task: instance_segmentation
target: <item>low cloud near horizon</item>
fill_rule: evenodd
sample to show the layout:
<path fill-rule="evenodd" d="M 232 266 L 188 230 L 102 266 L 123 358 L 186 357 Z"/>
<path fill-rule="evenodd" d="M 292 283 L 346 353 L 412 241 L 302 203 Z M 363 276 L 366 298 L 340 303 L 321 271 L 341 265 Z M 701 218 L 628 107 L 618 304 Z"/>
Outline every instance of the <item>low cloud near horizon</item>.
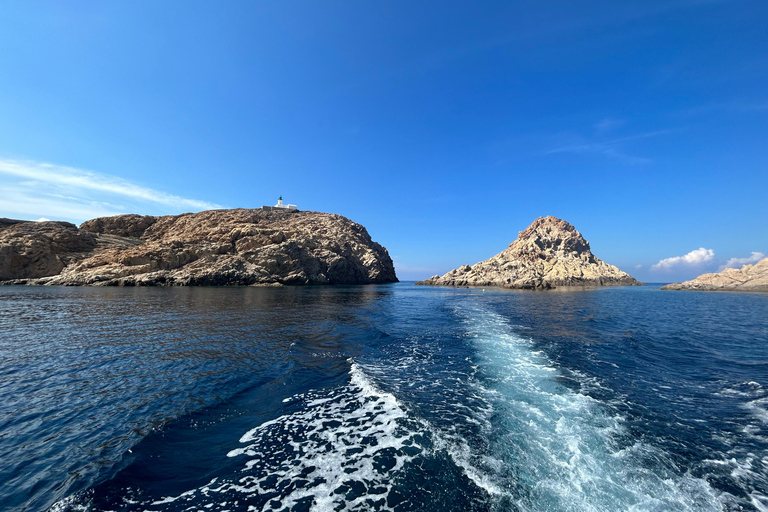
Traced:
<path fill-rule="evenodd" d="M 714 258 L 715 254 L 713 250 L 702 247 L 681 256 L 677 256 L 663 259 L 649 268 L 653 271 L 669 271 L 681 267 L 689 267 L 698 266 L 709 262 Z"/>
<path fill-rule="evenodd" d="M 76 168 L 37 162 L 0 159 L 0 182 L 3 192 L 0 202 L 0 215 L 18 218 L 41 218 L 81 222 L 92 218 L 127 213 L 176 213 L 221 208 L 218 204 L 174 195 L 139 185 L 118 177 Z"/>
<path fill-rule="evenodd" d="M 763 252 L 753 251 L 749 257 L 744 258 L 740 258 L 734 257 L 729 259 L 726 264 L 720 267 L 719 270 L 720 272 L 726 268 L 741 268 L 743 265 L 756 263 L 767 257 Z"/>

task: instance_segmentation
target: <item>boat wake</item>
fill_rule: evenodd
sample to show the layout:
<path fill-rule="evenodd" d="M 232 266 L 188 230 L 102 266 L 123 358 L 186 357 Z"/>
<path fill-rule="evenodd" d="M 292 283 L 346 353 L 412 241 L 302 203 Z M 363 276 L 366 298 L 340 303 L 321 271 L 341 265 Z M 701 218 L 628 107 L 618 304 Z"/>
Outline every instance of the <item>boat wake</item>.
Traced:
<path fill-rule="evenodd" d="M 503 317 L 477 307 L 473 309 L 463 308 L 456 313 L 463 317 L 467 330 L 476 349 L 480 373 L 476 381 L 495 409 L 489 451 L 499 463 L 493 475 L 487 475 L 497 489 L 506 491 L 496 499 L 501 509 L 576 511 L 708 511 L 723 510 L 727 496 L 717 492 L 703 479 L 696 478 L 677 466 L 667 453 L 640 439 L 636 439 L 624 428 L 624 418 L 596 400 L 563 384 L 563 376 L 545 354 L 535 349 L 532 342 L 518 335 Z"/>
<path fill-rule="evenodd" d="M 600 384 L 578 374 L 572 379 L 503 317 L 478 304 L 463 302 L 454 309 L 452 329 L 423 336 L 397 336 L 368 359 L 350 360 L 348 383 L 337 388 L 305 392 L 285 399 L 285 413 L 246 431 L 226 455 L 236 463 L 232 473 L 177 495 L 146 499 L 126 488 L 120 508 L 125 510 L 290 511 L 436 510 L 515 511 L 706 511 L 739 510 L 742 503 L 684 467 L 650 435 L 631 431 L 624 416 L 614 408 L 581 391 Z M 738 392 L 751 393 L 755 418 L 763 422 L 765 394 L 751 383 Z M 85 498 L 59 503 L 59 510 L 95 510 Z M 764 493 L 750 494 L 753 508 L 765 511 Z M 700 461 L 712 465 L 728 461 Z"/>
<path fill-rule="evenodd" d="M 406 414 L 393 395 L 380 391 L 370 382 L 357 364 L 353 363 L 350 371 L 351 379 L 349 385 L 337 392 L 324 395 L 311 393 L 294 397 L 287 400 L 302 400 L 305 404 L 300 412 L 276 418 L 247 432 L 239 441 L 247 446 L 230 451 L 228 457 L 246 457 L 245 469 L 246 475 L 229 488 L 250 496 L 259 495 L 264 502 L 260 510 L 280 508 L 292 510 L 299 505 L 309 505 L 311 510 L 357 510 L 382 509 L 395 501 L 392 484 L 408 462 L 423 451 L 422 441 L 416 430 L 407 428 Z"/>
<path fill-rule="evenodd" d="M 403 480 L 406 465 L 425 451 L 423 429 L 412 421 L 392 394 L 383 392 L 374 386 L 357 364 L 352 362 L 349 385 L 330 391 L 302 393 L 283 400 L 299 410 L 263 423 L 245 433 L 238 441 L 243 445 L 227 453 L 228 457 L 243 459 L 243 466 L 239 475 L 228 478 L 215 478 L 205 485 L 179 494 L 152 500 L 141 500 L 127 490 L 122 500 L 124 508 L 148 511 L 173 510 L 200 510 L 213 511 L 236 510 L 260 511 L 277 510 L 342 511 L 371 510 L 391 510 L 408 499 L 398 488 L 398 483 Z M 58 503 L 58 510 L 93 510 L 86 500 L 70 500 Z"/>

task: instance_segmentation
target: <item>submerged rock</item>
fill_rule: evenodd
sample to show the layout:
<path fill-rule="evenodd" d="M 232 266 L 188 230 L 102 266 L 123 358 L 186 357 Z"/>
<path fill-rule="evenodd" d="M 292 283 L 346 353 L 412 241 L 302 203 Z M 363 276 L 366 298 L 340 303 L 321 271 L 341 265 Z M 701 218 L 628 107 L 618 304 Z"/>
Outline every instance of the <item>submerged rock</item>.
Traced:
<path fill-rule="evenodd" d="M 662 290 L 720 291 L 768 292 L 768 257 L 754 264 L 748 264 L 739 269 L 727 268 L 717 273 L 710 273 L 701 275 L 694 279 L 680 283 L 673 283 L 661 287 Z"/>
<path fill-rule="evenodd" d="M 643 285 L 638 281 L 619 269 L 600 260 L 592 254 L 588 241 L 569 223 L 557 218 L 549 216 L 536 219 L 506 250 L 489 259 L 471 266 L 465 265 L 449 272 L 441 277 L 437 275 L 415 284 L 454 286 L 493 286 L 520 289 L 547 289 L 566 286 Z"/>
<path fill-rule="evenodd" d="M 4 228 L 0 225 L 0 250 L 3 272 L 0 278 L 10 284 L 131 286 L 136 285 L 291 285 L 397 283 L 393 262 L 385 248 L 373 241 L 364 227 L 338 215 L 313 212 L 271 212 L 248 209 L 232 209 L 159 217 L 126 215 L 89 220 L 78 228 L 68 223 L 44 223 L 18 222 Z M 45 234 L 42 224 L 56 224 L 56 236 Z M 59 239 L 66 239 L 64 232 L 72 239 L 71 244 L 53 243 Z M 36 247 L 35 251 L 23 251 L 24 247 Z"/>

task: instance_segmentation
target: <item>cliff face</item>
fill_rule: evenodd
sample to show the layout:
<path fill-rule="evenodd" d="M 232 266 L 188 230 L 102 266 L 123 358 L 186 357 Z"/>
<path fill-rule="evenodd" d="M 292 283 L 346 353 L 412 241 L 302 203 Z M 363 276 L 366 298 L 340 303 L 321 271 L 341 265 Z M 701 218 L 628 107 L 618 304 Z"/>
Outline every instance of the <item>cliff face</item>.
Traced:
<path fill-rule="evenodd" d="M 38 278 L 58 274 L 65 266 L 96 247 L 96 236 L 92 233 L 82 232 L 73 224 L 65 222 L 29 222 L 6 219 L 0 219 L 0 280 L 23 278 Z"/>
<path fill-rule="evenodd" d="M 768 257 L 753 265 L 749 264 L 739 269 L 727 268 L 720 272 L 704 274 L 694 279 L 680 283 L 674 283 L 663 286 L 661 290 L 685 290 L 708 291 L 735 291 L 768 292 Z"/>
<path fill-rule="evenodd" d="M 415 284 L 457 286 L 493 286 L 524 289 L 545 289 L 564 286 L 641 285 L 638 281 L 619 269 L 600 260 L 592 254 L 589 244 L 573 226 L 562 220 L 550 216 L 537 219 L 504 251 L 489 259 L 471 266 L 465 265 L 442 276 L 435 276 Z"/>
<path fill-rule="evenodd" d="M 0 278 L 10 284 L 78 285 L 288 285 L 389 283 L 397 281 L 392 261 L 385 248 L 372 240 L 364 227 L 338 215 L 310 212 L 270 212 L 246 209 L 234 209 L 159 217 L 132 215 L 123 215 L 86 221 L 78 229 L 72 224 L 19 222 L 4 227 L 0 222 Z M 46 232 L 47 224 L 57 224 L 55 236 Z M 58 242 L 63 237 L 69 245 Z"/>

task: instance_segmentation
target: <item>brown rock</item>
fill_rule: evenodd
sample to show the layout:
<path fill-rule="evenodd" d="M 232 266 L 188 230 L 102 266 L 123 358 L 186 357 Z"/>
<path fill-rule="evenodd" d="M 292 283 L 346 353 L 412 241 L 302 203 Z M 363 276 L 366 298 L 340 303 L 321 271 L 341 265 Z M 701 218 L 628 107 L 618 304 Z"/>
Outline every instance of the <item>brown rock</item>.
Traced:
<path fill-rule="evenodd" d="M 148 227 L 150 227 L 157 219 L 157 217 L 151 216 L 144 216 L 132 214 L 98 218 L 87 221 L 80 225 L 81 230 L 89 231 L 95 233 L 126 237 L 141 238 Z"/>
<path fill-rule="evenodd" d="M 619 269 L 600 260 L 592 254 L 589 244 L 573 226 L 562 220 L 550 216 L 537 219 L 504 251 L 489 259 L 471 266 L 465 265 L 440 276 L 435 276 L 415 284 L 457 286 L 492 286 L 525 289 L 547 289 L 566 286 L 642 285 L 638 281 Z"/>
<path fill-rule="evenodd" d="M 95 238 L 94 248 L 90 252 L 72 260 L 42 279 L 29 280 L 24 284 L 71 285 L 277 285 L 390 283 L 397 281 L 393 264 L 385 248 L 373 241 L 364 227 L 338 215 L 313 212 L 273 212 L 245 209 L 215 210 L 172 216 L 157 217 L 126 215 L 91 220 L 82 224 L 78 233 Z M 4 279 L 16 279 L 33 276 L 13 275 Z"/>
<path fill-rule="evenodd" d="M 673 283 L 661 287 L 662 290 L 718 291 L 737 291 L 760 292 L 768 292 L 768 257 L 753 265 L 748 264 L 739 269 L 727 268 L 720 272 L 704 274 L 694 279 L 680 283 Z"/>
<path fill-rule="evenodd" d="M 1 230 L 12 225 L 25 222 L 30 222 L 28 221 L 20 220 L 5 218 L 0 218 L 0 230 Z"/>
<path fill-rule="evenodd" d="M 93 250 L 96 246 L 96 236 L 90 233 L 79 231 L 75 225 L 70 223 L 49 221 L 43 222 L 14 221 L 0 223 L 0 280 L 35 278 L 56 275 L 70 262 Z"/>

